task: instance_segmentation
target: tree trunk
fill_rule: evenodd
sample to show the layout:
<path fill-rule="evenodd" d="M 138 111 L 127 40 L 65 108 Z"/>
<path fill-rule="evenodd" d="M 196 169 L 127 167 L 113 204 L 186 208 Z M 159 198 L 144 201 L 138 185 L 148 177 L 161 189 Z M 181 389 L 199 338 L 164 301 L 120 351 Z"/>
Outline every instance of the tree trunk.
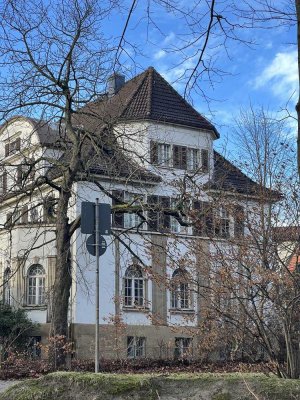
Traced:
<path fill-rule="evenodd" d="M 65 363 L 66 350 L 65 345 L 68 338 L 68 314 L 70 291 L 72 281 L 71 272 L 71 266 L 70 249 L 71 237 L 69 231 L 69 227 L 67 215 L 68 203 L 70 196 L 69 192 L 61 193 L 58 204 L 57 209 L 56 236 L 57 256 L 57 260 L 53 290 L 52 310 L 50 334 L 51 346 L 52 350 L 50 355 L 56 368 Z"/>

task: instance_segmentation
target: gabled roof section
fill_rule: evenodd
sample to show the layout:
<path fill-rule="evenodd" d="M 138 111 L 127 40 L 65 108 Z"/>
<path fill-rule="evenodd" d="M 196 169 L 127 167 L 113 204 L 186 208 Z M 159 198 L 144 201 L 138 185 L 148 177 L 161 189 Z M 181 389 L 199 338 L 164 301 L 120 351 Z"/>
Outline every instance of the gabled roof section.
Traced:
<path fill-rule="evenodd" d="M 26 116 L 18 115 L 11 118 L 0 126 L 0 132 L 9 126 L 9 125 L 19 121 L 24 121 L 30 123 L 32 127 L 32 134 L 36 134 L 41 145 L 46 146 L 50 146 L 55 144 L 60 140 L 59 132 L 57 128 L 53 123 L 52 125 L 46 121 L 40 120 Z"/>
<path fill-rule="evenodd" d="M 211 130 L 215 133 L 216 137 L 220 137 L 215 127 L 191 106 L 155 69 L 151 66 L 143 73 L 127 83 L 120 92 L 120 97 L 125 91 L 129 100 L 120 117 L 126 119 L 148 119 L 156 121 L 178 124 L 202 129 Z M 132 81 L 135 81 L 136 90 L 132 92 Z"/>
<path fill-rule="evenodd" d="M 174 124 L 212 131 L 218 139 L 219 134 L 215 127 L 189 104 L 153 67 L 149 67 L 146 71 L 126 82 L 119 92 L 110 98 L 103 98 L 93 104 L 88 106 L 88 110 L 81 110 L 91 112 L 106 122 L 115 123 L 121 121 L 134 121 L 151 120 L 157 122 Z"/>
<path fill-rule="evenodd" d="M 205 186 L 205 189 L 216 191 L 225 191 L 255 197 L 261 199 L 261 201 L 278 201 L 282 197 L 280 193 L 258 184 L 246 175 L 238 168 L 216 151 L 214 151 L 214 170 L 212 178 Z"/>

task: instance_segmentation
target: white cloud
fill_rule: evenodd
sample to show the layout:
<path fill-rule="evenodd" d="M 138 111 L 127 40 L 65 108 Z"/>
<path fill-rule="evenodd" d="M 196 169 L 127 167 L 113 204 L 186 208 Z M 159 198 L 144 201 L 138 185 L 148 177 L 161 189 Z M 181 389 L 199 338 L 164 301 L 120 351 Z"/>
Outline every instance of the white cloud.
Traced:
<path fill-rule="evenodd" d="M 154 59 L 157 60 L 162 59 L 164 56 L 165 58 L 166 52 L 167 51 L 161 50 L 160 50 L 154 54 Z"/>
<path fill-rule="evenodd" d="M 254 83 L 254 87 L 257 89 L 267 86 L 271 88 L 273 94 L 281 98 L 288 100 L 289 97 L 296 94 L 298 83 L 297 51 L 291 51 L 289 52 L 281 52 L 277 53 L 272 61 L 267 65 L 259 76 L 255 79 Z"/>
<path fill-rule="evenodd" d="M 174 32 L 170 32 L 165 38 L 164 37 L 163 44 L 168 44 L 172 42 L 176 39 L 176 36 Z"/>

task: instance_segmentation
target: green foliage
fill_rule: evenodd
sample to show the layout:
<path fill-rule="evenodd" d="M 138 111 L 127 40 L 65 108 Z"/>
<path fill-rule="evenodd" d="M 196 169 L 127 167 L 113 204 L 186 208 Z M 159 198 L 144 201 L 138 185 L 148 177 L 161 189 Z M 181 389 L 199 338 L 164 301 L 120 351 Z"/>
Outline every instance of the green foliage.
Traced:
<path fill-rule="evenodd" d="M 25 311 L 22 309 L 14 309 L 9 305 L 0 303 L 0 341 L 2 345 L 2 353 L 5 355 L 8 351 L 17 350 L 24 350 L 24 347 L 28 340 L 28 331 L 34 327 L 34 325 L 28 318 Z"/>
<path fill-rule="evenodd" d="M 46 375 L 37 380 L 26 380 L 9 389 L 4 393 L 0 394 L 0 400 L 71 400 L 75 399 L 96 400 L 111 400 L 115 399 L 124 400 L 134 399 L 139 400 L 148 400 L 172 398 L 172 399 L 195 398 L 211 400 L 250 400 L 256 398 L 260 400 L 292 400 L 299 399 L 300 381 L 280 379 L 274 376 L 266 376 L 262 374 L 246 374 L 242 373 L 230 374 L 208 374 L 187 374 L 183 373 L 173 374 L 106 374 L 58 372 Z"/>
<path fill-rule="evenodd" d="M 231 400 L 232 398 L 230 394 L 228 393 L 219 393 L 217 394 L 212 397 L 212 400 Z"/>

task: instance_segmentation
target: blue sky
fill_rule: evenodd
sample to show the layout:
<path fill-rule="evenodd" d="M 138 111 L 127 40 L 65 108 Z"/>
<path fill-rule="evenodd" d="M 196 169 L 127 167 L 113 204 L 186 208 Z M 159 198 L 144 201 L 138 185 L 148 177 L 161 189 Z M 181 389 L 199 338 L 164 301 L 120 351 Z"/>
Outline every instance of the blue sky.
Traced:
<path fill-rule="evenodd" d="M 255 107 L 263 106 L 279 116 L 285 116 L 284 110 L 287 106 L 292 113 L 296 102 L 298 82 L 296 42 L 296 28 L 289 26 L 277 26 L 267 29 L 252 29 L 235 26 L 234 31 L 227 31 L 231 35 L 237 35 L 234 39 L 227 40 L 225 49 L 224 42 L 224 37 L 220 36 L 217 30 L 213 32 L 205 56 L 207 61 L 211 58 L 216 69 L 224 71 L 219 75 L 213 74 L 210 83 L 207 74 L 203 74 L 203 79 L 199 84 L 203 93 L 212 100 L 208 103 L 199 90 L 191 90 L 189 99 L 198 111 L 210 118 L 220 131 L 222 138 L 218 145 L 223 146 L 230 134 L 234 120 L 241 107 L 247 108 L 250 103 Z M 198 27 L 192 30 L 186 26 L 187 19 L 180 18 L 180 13 L 175 15 L 167 12 L 164 8 L 156 5 L 150 10 L 153 23 L 149 22 L 144 16 L 145 10 L 139 1 L 129 25 L 126 35 L 127 43 L 120 59 L 124 70 L 130 71 L 132 75 L 152 65 L 183 95 L 186 81 L 185 71 L 194 66 L 197 59 L 197 52 L 203 41 L 199 41 L 187 49 L 177 51 L 183 44 L 187 44 L 190 37 L 197 31 Z M 110 31 L 113 36 L 117 36 L 118 28 L 122 29 L 124 21 L 118 13 L 111 21 L 115 29 Z M 230 9 L 223 9 L 219 11 L 232 22 L 236 24 L 241 24 L 241 20 L 233 16 Z M 204 1 L 198 15 L 207 13 Z M 295 121 L 291 118 L 288 123 L 293 130 L 296 126 Z M 179 1 L 178 6 L 187 9 L 187 2 Z M 136 62 L 134 68 L 128 55 L 132 56 Z M 206 26 L 208 17 L 203 17 L 202 26 Z M 283 3 L 287 0 L 276 0 L 276 4 Z M 137 52 L 132 48 L 131 44 L 138 46 Z"/>

